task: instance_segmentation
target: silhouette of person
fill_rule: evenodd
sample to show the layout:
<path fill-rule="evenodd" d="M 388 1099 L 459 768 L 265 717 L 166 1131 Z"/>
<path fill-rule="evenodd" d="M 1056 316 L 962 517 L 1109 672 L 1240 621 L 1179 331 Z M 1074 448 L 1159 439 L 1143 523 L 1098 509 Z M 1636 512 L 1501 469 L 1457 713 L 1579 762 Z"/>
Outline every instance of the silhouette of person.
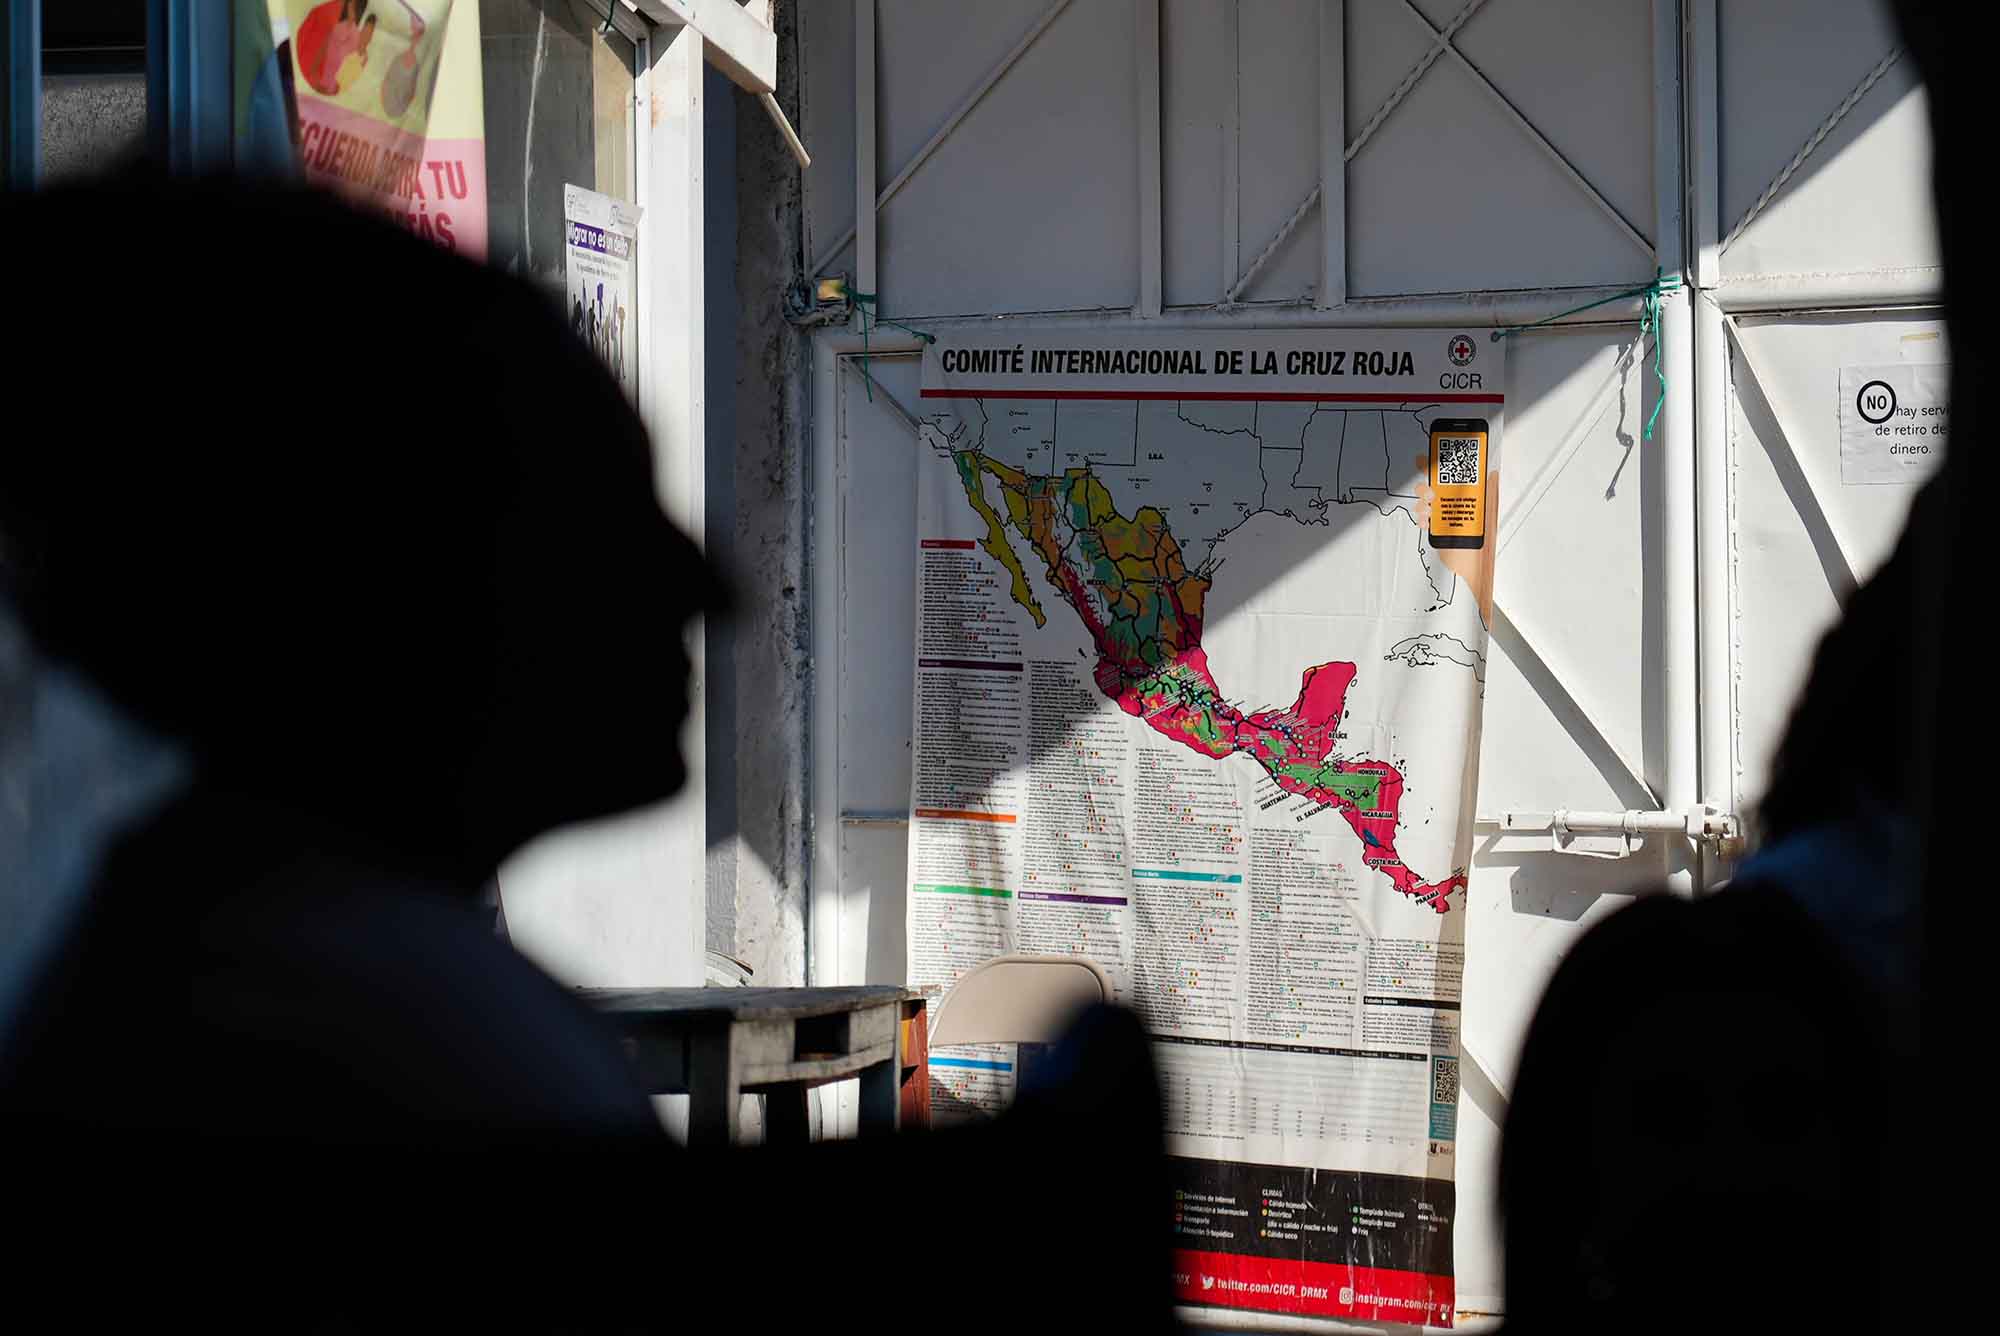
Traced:
<path fill-rule="evenodd" d="M 1811 917 L 1791 897 L 1744 889 L 1693 902 L 1662 895 L 1643 899 L 1588 932 L 1557 970 L 1531 1023 L 1509 1105 L 1500 1161 L 1508 1330 L 1528 1333 L 1849 1330 L 1881 1309 L 1885 1092 L 1880 1027 L 1853 971 Z"/>
<path fill-rule="evenodd" d="M 75 670 L 186 755 L 190 780 L 103 853 L 85 900 L 0 1044 L 0 1143 L 9 1147 L 8 1206 L 36 1228 L 10 1254 L 10 1304 L 57 1292 L 74 1322 L 198 1312 L 205 1329 L 466 1325 L 597 1330 L 683 1323 L 725 1306 L 755 1324 L 820 1320 L 934 1215 L 982 1259 L 1006 1255 L 1090 1203 L 1090 1246 L 1034 1265 L 1080 1321 L 1162 1327 L 1170 1322 L 1165 1165 L 1151 1055 L 1134 1017 L 1100 1012 L 1069 1043 L 1069 1080 L 990 1128 L 879 1142 L 695 1156 L 673 1148 L 615 1038 L 592 1012 L 497 939 L 479 893 L 505 855 L 545 829 L 656 803 L 685 780 L 676 741 L 689 703 L 688 620 L 726 604 L 718 578 L 657 506 L 647 435 L 611 377 L 539 293 L 317 196 L 243 183 L 160 181 L 137 173 L 0 204 L 0 239 L 19 247 L 48 234 L 123 262 L 101 273 L 24 273 L 16 297 L 56 321 L 18 354 L 16 372 L 53 402 L 94 405 L 59 447 L 0 450 L 0 581 L 42 654 Z M 381 343 L 365 301 L 303 319 L 274 300 L 258 340 L 206 300 L 205 267 L 184 262 L 223 236 L 244 273 L 283 273 L 300 254 L 340 254 L 354 280 L 428 295 L 423 378 L 384 377 L 368 408 L 387 427 L 310 449 L 285 448 L 322 367 Z M 90 334 L 105 308 L 151 350 L 111 394 L 62 351 Z M 953 1319 L 965 1330 L 1014 1330 L 1020 1310 L 1001 1303 Z M 185 386 L 226 380 L 230 392 L 193 409 Z M 161 404 L 189 413 L 162 431 Z"/>

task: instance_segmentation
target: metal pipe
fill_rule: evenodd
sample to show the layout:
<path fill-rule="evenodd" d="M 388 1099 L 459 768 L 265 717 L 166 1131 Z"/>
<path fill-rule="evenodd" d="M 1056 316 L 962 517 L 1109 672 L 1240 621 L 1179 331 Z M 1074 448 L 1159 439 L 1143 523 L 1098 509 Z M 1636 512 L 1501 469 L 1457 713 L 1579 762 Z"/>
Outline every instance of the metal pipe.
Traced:
<path fill-rule="evenodd" d="M 1552 812 L 1514 811 L 1476 817 L 1475 825 L 1506 833 L 1548 833 L 1554 831 L 1577 833 L 1620 833 L 1631 834 L 1670 833 L 1699 837 L 1706 834 L 1705 819 L 1698 810 L 1694 815 L 1684 811 L 1652 810 L 1596 811 L 1558 809 Z"/>
<path fill-rule="evenodd" d="M 1623 290 L 1624 285 L 1352 298 L 1340 307 L 1321 311 L 1300 300 L 1268 303 L 1166 306 L 1145 328 L 1260 328 L 1281 329 L 1517 325 L 1540 319 L 1565 307 Z M 1844 275 L 1803 275 L 1728 282 L 1709 291 L 1719 308 L 1731 314 L 1802 312 L 1821 310 L 1919 308 L 1941 305 L 1941 291 L 1925 285 L 1922 275 L 1941 272 L 1930 269 Z M 936 331 L 976 329 L 1011 321 L 1037 324 L 1119 326 L 1130 324 L 1131 312 L 1122 306 L 1019 311 L 993 314 L 946 314 L 898 313 L 898 317 Z M 1644 311 L 1641 299 L 1628 298 L 1553 323 L 1546 328 L 1587 328 L 1636 323 Z M 883 329 L 876 345 L 891 348 L 891 331 Z"/>
<path fill-rule="evenodd" d="M 1139 212 L 1137 299 L 1134 314 L 1145 318 L 1159 317 L 1163 307 L 1162 190 L 1161 0 L 1135 0 L 1137 41 L 1138 152 Z"/>
<path fill-rule="evenodd" d="M 1352 298 L 1342 307 L 1321 311 L 1301 302 L 1269 305 L 1168 307 L 1142 325 L 1147 330 L 1194 328 L 1307 329 L 1511 326 L 1538 320 L 1577 303 L 1623 290 L 1619 287 L 1599 286 L 1403 297 Z M 1038 325 L 1139 328 L 1128 309 L 1119 307 L 1018 312 L 988 315 L 930 315 L 898 313 L 898 318 L 934 332 L 981 330 L 1016 322 Z M 1640 318 L 1643 303 L 1635 297 L 1610 303 L 1585 314 L 1554 322 L 1548 329 L 1631 324 Z M 871 334 L 874 349 L 917 351 L 918 341 L 882 328 Z"/>
<path fill-rule="evenodd" d="M 878 292 L 877 254 L 877 173 L 876 0 L 855 0 L 855 148 L 856 282 L 858 291 L 873 294 Z M 853 315 L 853 328 L 859 333 L 867 316 L 858 302 Z"/>
<path fill-rule="evenodd" d="M 1574 833 L 1678 834 L 1697 839 L 1720 837 L 1733 828 L 1731 815 L 1698 809 L 1693 814 L 1660 810 L 1594 811 L 1559 809 L 1552 812 L 1513 811 L 1475 817 L 1476 828 L 1510 834 L 1541 834 L 1561 830 Z M 842 811 L 839 816 L 839 825 L 854 828 L 901 828 L 910 825 L 909 814 L 899 811 Z"/>
<path fill-rule="evenodd" d="M 1657 436 L 1662 476 L 1661 598 L 1663 658 L 1664 746 L 1663 807 L 1684 812 L 1698 803 L 1699 675 L 1696 520 L 1696 446 L 1693 404 L 1693 340 L 1689 294 L 1685 287 L 1665 295 L 1661 302 L 1661 324 L 1654 330 L 1667 380 Z M 1660 271 L 1678 275 L 1685 267 L 1683 202 L 1680 26 L 1678 0 L 1653 0 L 1654 70 L 1655 256 Z M 1676 893 L 1691 894 L 1696 890 L 1694 859 L 1667 868 L 1668 884 Z"/>
<path fill-rule="evenodd" d="M 1696 414 L 1698 652 L 1701 709 L 1698 757 L 1701 800 L 1728 810 L 1735 803 L 1735 648 L 1730 497 L 1733 464 L 1728 411 L 1730 359 L 1716 285 L 1721 283 L 1721 207 L 1719 125 L 1719 44 L 1716 0 L 1700 0 L 1689 16 L 1689 103 L 1687 109 L 1694 295 L 1692 299 Z M 1730 869 L 1717 850 L 1702 850 L 1701 885 L 1706 889 L 1726 879 Z"/>
<path fill-rule="evenodd" d="M 1240 61 L 1240 5 L 1237 0 L 1228 0 L 1220 6 L 1222 41 L 1218 57 L 1223 69 L 1218 96 L 1222 102 L 1221 137 L 1221 264 L 1218 290 L 1226 300 L 1234 296 L 1241 258 L 1240 204 L 1241 200 L 1240 147 L 1241 94 Z"/>
<path fill-rule="evenodd" d="M 1347 86 L 1344 37 L 1345 0 L 1321 0 L 1318 22 L 1319 55 L 1321 276 L 1316 295 L 1316 306 L 1330 308 L 1342 305 L 1347 297 L 1345 102 Z"/>
<path fill-rule="evenodd" d="M 23 191 L 35 189 L 40 177 L 42 62 L 41 8 L 40 2 L 9 4 L 5 19 L 7 28 L 4 70 L 0 68 L 0 97 L 5 100 L 0 115 L 5 130 L 4 169 L 0 169 L 0 189 Z"/>
<path fill-rule="evenodd" d="M 1728 314 L 1941 305 L 1943 300 L 1943 269 L 1937 266 L 1914 266 L 1858 272 L 1762 275 L 1719 277 L 1709 289 L 1721 310 Z"/>
<path fill-rule="evenodd" d="M 1697 433 L 1697 553 L 1701 711 L 1699 760 L 1701 801 L 1722 809 L 1732 809 L 1737 801 L 1735 777 L 1735 663 L 1733 551 L 1730 510 L 1732 465 L 1727 400 L 1728 353 L 1723 314 L 1704 293 L 1694 300 Z M 1704 888 L 1726 881 L 1730 870 L 1724 863 L 1704 861 Z"/>
<path fill-rule="evenodd" d="M 759 103 L 780 133 L 802 171 L 811 167 L 811 157 L 801 140 L 771 92 L 758 94 Z"/>
<path fill-rule="evenodd" d="M 1730 441 L 1730 349 L 1715 286 L 1722 281 L 1722 111 L 1720 104 L 1720 33 L 1715 0 L 1701 0 L 1690 17 L 1690 103 L 1687 111 L 1691 208 L 1690 229 L 1694 243 L 1694 479 L 1696 515 L 1696 593 L 1703 719 L 1700 740 L 1700 792 L 1703 801 L 1728 811 L 1736 805 L 1736 605 L 1733 534 L 1730 530 L 1730 491 L 1734 463 Z M 1728 858 L 1717 848 L 1703 848 L 1701 885 L 1708 888 L 1729 879 Z"/>
<path fill-rule="evenodd" d="M 233 161 L 233 115 L 231 95 L 232 12 L 226 0 L 150 0 L 148 11 L 148 132 L 155 159 L 176 175 L 205 175 L 227 170 Z"/>
<path fill-rule="evenodd" d="M 842 925 L 840 898 L 839 776 L 840 772 L 838 691 L 842 666 L 840 559 L 844 541 L 838 413 L 831 409 L 837 401 L 839 359 L 831 345 L 831 335 L 812 340 L 810 401 L 819 406 L 811 426 L 810 494 L 806 506 L 811 561 L 808 565 L 811 659 L 809 664 L 808 785 L 812 812 L 805 934 L 807 982 L 819 987 L 856 981 L 841 979 Z"/>

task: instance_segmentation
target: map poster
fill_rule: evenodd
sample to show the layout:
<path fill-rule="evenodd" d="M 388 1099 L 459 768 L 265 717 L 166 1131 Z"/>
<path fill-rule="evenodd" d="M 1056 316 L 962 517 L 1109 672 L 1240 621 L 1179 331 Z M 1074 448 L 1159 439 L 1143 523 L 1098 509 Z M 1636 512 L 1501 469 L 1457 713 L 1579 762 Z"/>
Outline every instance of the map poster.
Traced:
<path fill-rule="evenodd" d="M 420 236 L 477 260 L 487 254 L 487 205 L 479 5 L 475 0 L 268 0 L 277 77 L 268 81 L 284 89 L 297 162 L 305 178 L 391 216 Z"/>
<path fill-rule="evenodd" d="M 1502 346 L 1465 330 L 1122 333 L 1015 329 L 940 336 L 925 352 L 920 420 L 915 688 L 907 933 L 911 982 L 937 996 L 968 968 L 999 953 L 1084 954 L 1098 961 L 1155 1038 L 1176 1180 L 1177 1293 L 1186 1304 L 1315 1317 L 1450 1325 L 1461 983 L 1494 524 L 1473 547 L 1430 542 L 1430 436 L 1456 448 L 1439 482 L 1483 488 L 1484 515 L 1493 517 L 1502 422 Z M 941 1119 L 1006 1103 L 1016 1056 L 1004 1049 L 934 1053 L 933 1106 Z"/>
<path fill-rule="evenodd" d="M 566 312 L 573 332 L 593 349 L 630 399 L 637 397 L 636 248 L 638 209 L 617 198 L 571 184 L 564 185 Z"/>

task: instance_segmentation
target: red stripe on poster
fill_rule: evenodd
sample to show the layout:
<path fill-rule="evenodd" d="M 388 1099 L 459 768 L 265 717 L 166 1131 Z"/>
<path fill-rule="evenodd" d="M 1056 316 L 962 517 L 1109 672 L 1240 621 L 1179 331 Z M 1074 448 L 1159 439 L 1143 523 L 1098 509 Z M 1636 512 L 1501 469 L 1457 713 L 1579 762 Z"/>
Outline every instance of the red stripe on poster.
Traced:
<path fill-rule="evenodd" d="M 1448 1327 L 1453 1326 L 1454 1278 L 1411 1271 L 1176 1249 L 1174 1259 L 1176 1299 L 1181 1303 L 1300 1315 L 1357 1318 L 1362 1320 Z"/>
<path fill-rule="evenodd" d="M 1050 390 L 927 388 L 920 391 L 922 398 L 965 399 L 1030 399 L 1267 402 L 1308 402 L 1340 405 L 1358 403 L 1458 403 L 1503 404 L 1504 394 L 1450 392 L 1428 393 L 1331 393 L 1226 391 Z"/>

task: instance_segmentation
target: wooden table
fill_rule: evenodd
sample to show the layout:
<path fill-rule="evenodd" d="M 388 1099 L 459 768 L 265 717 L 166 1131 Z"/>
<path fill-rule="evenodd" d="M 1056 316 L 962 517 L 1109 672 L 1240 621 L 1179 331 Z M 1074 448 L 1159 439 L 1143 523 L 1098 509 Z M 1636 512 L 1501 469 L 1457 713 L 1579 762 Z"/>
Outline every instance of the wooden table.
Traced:
<path fill-rule="evenodd" d="M 584 1000 L 619 1025 L 628 1054 L 651 1093 L 690 1095 L 689 1144 L 726 1145 L 740 1141 L 741 1095 L 758 1092 L 766 1096 L 766 1142 L 809 1141 L 808 1090 L 830 1082 L 858 1077 L 860 1088 L 859 1133 L 864 1136 L 892 1133 L 901 1125 L 927 1125 L 929 1110 L 926 1011 L 922 996 L 899 987 L 584 989 Z"/>

